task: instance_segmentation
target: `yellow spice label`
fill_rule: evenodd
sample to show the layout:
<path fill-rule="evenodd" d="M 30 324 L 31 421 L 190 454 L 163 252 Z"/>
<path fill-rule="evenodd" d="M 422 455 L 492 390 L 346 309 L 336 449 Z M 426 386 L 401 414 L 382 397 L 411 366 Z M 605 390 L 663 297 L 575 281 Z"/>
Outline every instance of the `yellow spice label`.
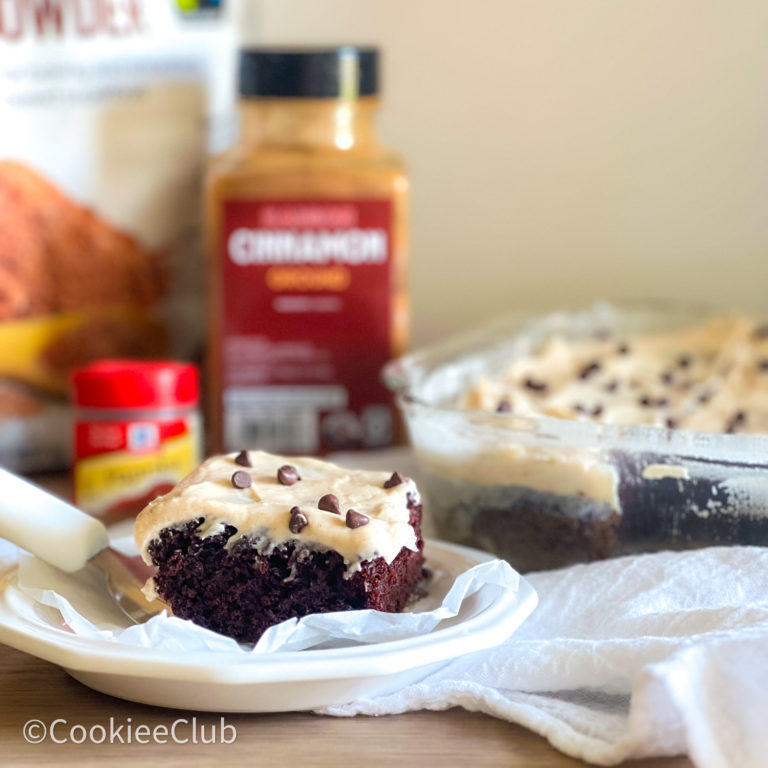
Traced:
<path fill-rule="evenodd" d="M 116 511 L 121 507 L 134 508 L 142 506 L 156 496 L 167 491 L 197 466 L 198 460 L 197 434 L 194 430 L 183 435 L 161 442 L 157 449 L 146 453 L 133 453 L 126 451 L 117 451 L 79 459 L 75 467 L 74 478 L 76 503 L 82 509 L 93 514 Z"/>

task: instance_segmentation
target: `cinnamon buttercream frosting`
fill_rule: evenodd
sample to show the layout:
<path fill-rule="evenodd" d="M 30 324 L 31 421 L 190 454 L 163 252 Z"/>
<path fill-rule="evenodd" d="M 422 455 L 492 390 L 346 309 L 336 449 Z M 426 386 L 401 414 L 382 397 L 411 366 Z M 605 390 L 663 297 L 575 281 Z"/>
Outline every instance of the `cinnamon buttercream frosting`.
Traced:
<path fill-rule="evenodd" d="M 501 375 L 479 379 L 461 398 L 461 407 L 525 416 L 549 416 L 620 425 L 643 425 L 721 433 L 768 433 L 768 328 L 740 315 L 721 315 L 703 323 L 678 330 L 638 334 L 625 338 L 607 333 L 588 338 L 570 339 L 558 334 L 549 338 L 535 354 L 514 360 Z"/>
<path fill-rule="evenodd" d="M 135 527 L 136 543 L 145 561 L 150 563 L 149 546 L 165 528 L 182 526 L 192 520 L 204 518 L 196 533 L 202 538 L 222 532 L 227 525 L 235 526 L 237 533 L 228 540 L 228 547 L 245 535 L 255 542 L 263 553 L 284 542 L 293 541 L 309 549 L 338 551 L 343 557 L 349 574 L 359 569 L 360 563 L 380 556 L 390 564 L 404 547 L 417 551 L 417 536 L 409 521 L 409 496 L 418 504 L 418 491 L 412 479 L 398 476 L 396 484 L 391 483 L 392 473 L 346 469 L 316 458 L 279 456 L 258 451 L 216 456 L 205 461 L 167 494 L 151 502 L 138 516 Z M 320 500 L 330 494 L 339 500 L 339 513 L 325 509 L 319 508 Z M 293 481 L 293 468 L 299 477 Z"/>

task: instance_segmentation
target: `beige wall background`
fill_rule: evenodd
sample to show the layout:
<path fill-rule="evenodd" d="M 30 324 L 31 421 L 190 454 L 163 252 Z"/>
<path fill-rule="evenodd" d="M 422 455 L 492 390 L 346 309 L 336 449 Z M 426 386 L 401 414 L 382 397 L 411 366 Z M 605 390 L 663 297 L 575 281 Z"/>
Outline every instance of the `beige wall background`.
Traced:
<path fill-rule="evenodd" d="M 416 345 L 503 311 L 573 306 L 604 298 L 685 298 L 768 311 L 768 1 L 757 0 L 473 0 L 241 0 L 243 40 L 270 43 L 360 42 L 381 44 L 385 57 L 381 133 L 408 161 L 413 182 L 412 277 L 414 340 Z"/>

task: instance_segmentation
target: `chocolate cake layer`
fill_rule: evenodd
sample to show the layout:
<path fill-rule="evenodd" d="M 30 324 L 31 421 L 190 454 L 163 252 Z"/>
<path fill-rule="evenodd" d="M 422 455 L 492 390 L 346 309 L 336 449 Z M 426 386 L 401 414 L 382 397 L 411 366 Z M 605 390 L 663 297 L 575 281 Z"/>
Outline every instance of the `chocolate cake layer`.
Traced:
<path fill-rule="evenodd" d="M 430 511 L 439 523 L 439 536 L 450 541 L 493 552 L 508 560 L 515 569 L 522 572 L 552 568 L 614 556 L 618 552 L 620 517 L 609 504 L 578 496 L 567 496 L 537 491 L 520 485 L 485 486 L 452 480 L 426 473 L 422 482 L 430 501 Z"/>
<path fill-rule="evenodd" d="M 199 518 L 180 528 L 166 528 L 150 546 L 152 561 L 159 569 L 154 581 L 157 593 L 170 605 L 175 615 L 245 643 L 255 643 L 266 629 L 287 619 L 312 614 L 369 608 L 389 612 L 402 611 L 422 577 L 423 543 L 419 532 L 419 551 L 403 550 L 390 565 L 380 557 L 363 563 L 358 571 L 347 579 L 343 558 L 338 552 L 308 550 L 293 542 L 282 543 L 267 554 L 259 554 L 264 543 L 243 537 L 227 548 L 227 543 L 237 532 L 234 526 L 226 526 L 223 532 L 202 539 L 196 533 L 203 521 Z M 418 531 L 421 507 L 415 507 L 412 516 L 413 524 Z"/>

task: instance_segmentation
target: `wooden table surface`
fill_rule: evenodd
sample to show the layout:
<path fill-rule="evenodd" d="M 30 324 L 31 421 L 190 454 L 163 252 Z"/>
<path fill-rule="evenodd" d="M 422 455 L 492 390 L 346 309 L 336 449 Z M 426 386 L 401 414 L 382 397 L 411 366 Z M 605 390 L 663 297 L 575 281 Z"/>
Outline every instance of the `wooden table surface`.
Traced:
<path fill-rule="evenodd" d="M 37 745 L 25 742 L 24 725 L 34 719 L 49 725 L 59 718 L 68 722 L 54 726 L 55 738 L 67 738 L 71 726 L 104 726 L 108 732 L 110 722 L 154 727 L 159 724 L 170 729 L 177 718 L 190 720 L 176 729 L 180 740 L 192 737 L 191 718 L 197 717 L 197 733 L 212 734 L 212 728 L 220 726 L 220 715 L 158 708 L 122 701 L 91 690 L 72 679 L 60 668 L 13 649 L 0 647 L 0 766 L 47 765 L 99 765 L 140 760 L 151 766 L 212 765 L 250 765 L 254 768 L 287 768 L 291 766 L 396 765 L 405 768 L 418 765 L 491 767 L 566 768 L 586 765 L 554 750 L 544 739 L 520 727 L 494 718 L 457 709 L 440 712 L 418 712 L 395 716 L 339 718 L 300 713 L 248 715 L 224 715 L 225 723 L 234 727 L 237 736 L 232 744 L 147 744 L 58 744 L 47 738 Z M 623 765 L 650 768 L 690 768 L 691 763 L 683 758 L 627 762 Z M 81 731 L 74 729 L 74 739 L 80 738 Z"/>
<path fill-rule="evenodd" d="M 397 716 L 341 718 L 302 713 L 242 715 L 223 715 L 226 726 L 233 726 L 236 737 L 232 743 L 193 744 L 193 734 L 209 737 L 221 724 L 221 715 L 159 708 L 123 701 L 88 689 L 56 666 L 19 651 L 0 645 L 0 766 L 126 764 L 140 759 L 149 765 L 250 765 L 256 768 L 299 766 L 397 765 L 403 768 L 431 763 L 443 767 L 471 765 L 475 768 L 506 766 L 525 768 L 565 768 L 587 764 L 562 755 L 536 734 L 502 720 L 456 708 L 441 712 L 420 711 Z M 175 743 L 169 736 L 166 743 L 119 743 L 119 739 L 104 743 L 55 743 L 49 732 L 58 740 L 72 735 L 75 741 L 96 725 L 108 733 L 111 725 L 124 727 L 120 734 L 126 741 L 128 727 L 147 726 L 150 732 L 160 725 L 160 738 L 181 718 L 189 722 L 177 725 L 178 740 L 189 739 L 188 743 Z M 685 757 L 629 762 L 623 765 L 650 768 L 692 768 Z M 25 740 L 25 725 L 34 720 L 44 724 L 49 733 L 39 744 Z M 43 483 L 64 494 L 65 484 L 60 478 L 52 478 Z M 40 738 L 40 724 L 27 726 L 29 738 Z M 95 728 L 95 741 L 100 739 L 103 730 Z M 233 730 L 227 728 L 227 737 L 232 738 Z"/>

